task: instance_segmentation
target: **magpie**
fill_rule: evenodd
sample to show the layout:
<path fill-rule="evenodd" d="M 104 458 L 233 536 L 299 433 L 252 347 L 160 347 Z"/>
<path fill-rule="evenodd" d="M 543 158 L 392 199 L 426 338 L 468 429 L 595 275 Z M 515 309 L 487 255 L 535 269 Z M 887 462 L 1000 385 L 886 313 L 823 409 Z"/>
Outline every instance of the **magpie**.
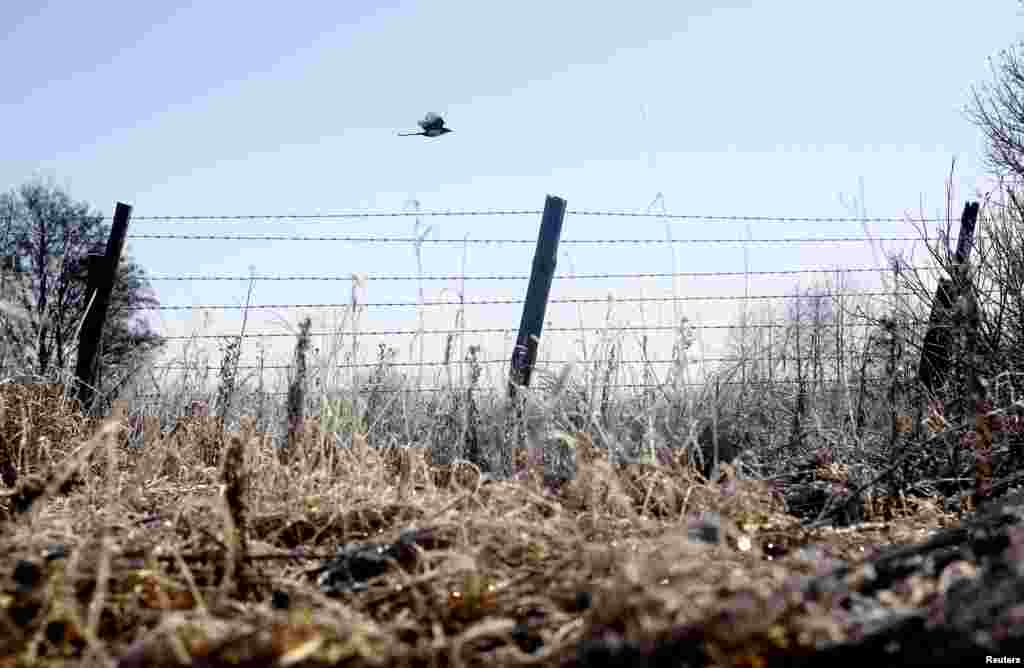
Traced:
<path fill-rule="evenodd" d="M 419 135 L 434 138 L 453 131 L 444 126 L 444 121 L 442 117 L 434 112 L 426 113 L 425 118 L 418 122 L 423 131 L 412 133 L 398 133 L 398 136 L 415 136 Z"/>

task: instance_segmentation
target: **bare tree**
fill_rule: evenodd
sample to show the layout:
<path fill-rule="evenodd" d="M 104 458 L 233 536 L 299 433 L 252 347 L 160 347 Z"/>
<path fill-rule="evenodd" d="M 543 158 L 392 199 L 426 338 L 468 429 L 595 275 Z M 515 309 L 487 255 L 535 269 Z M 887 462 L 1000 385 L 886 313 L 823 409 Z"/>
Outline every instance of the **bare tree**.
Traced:
<path fill-rule="evenodd" d="M 4 300 L 26 314 L 26 318 L 13 318 L 0 310 L 0 332 L 3 342 L 2 373 L 29 373 L 49 378 L 65 376 L 73 369 L 77 347 L 76 331 L 88 307 L 87 264 L 89 253 L 103 253 L 110 226 L 101 215 L 92 211 L 87 203 L 75 202 L 57 186 L 36 181 L 0 195 L 0 256 L 10 260 L 11 271 L 4 271 Z M 123 382 L 133 367 L 164 343 L 132 308 L 157 306 L 158 302 L 149 287 L 142 268 L 125 257 L 119 265 L 101 346 L 104 385 L 108 391 Z"/>
<path fill-rule="evenodd" d="M 966 113 L 971 122 L 981 129 L 988 142 L 987 163 L 997 174 L 1024 177 L 1024 61 L 1020 58 L 1024 52 L 1024 44 L 1019 44 L 1001 51 L 995 59 L 990 59 L 994 82 L 972 87 L 971 103 L 967 107 Z"/>

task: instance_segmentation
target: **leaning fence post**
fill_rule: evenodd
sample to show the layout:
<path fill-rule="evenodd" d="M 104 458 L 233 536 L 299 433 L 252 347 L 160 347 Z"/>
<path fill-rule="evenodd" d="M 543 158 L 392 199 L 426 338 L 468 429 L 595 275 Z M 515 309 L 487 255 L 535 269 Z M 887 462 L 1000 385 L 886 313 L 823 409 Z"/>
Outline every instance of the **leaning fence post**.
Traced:
<path fill-rule="evenodd" d="M 521 440 L 522 412 L 522 402 L 518 400 L 517 390 L 520 386 L 528 387 L 542 331 L 551 284 L 556 266 L 558 245 L 567 204 L 564 199 L 549 195 L 546 199 L 519 330 L 511 361 L 511 367 L 508 383 L 508 409 L 505 420 L 505 457 L 511 473 L 515 469 L 516 451 Z"/>
<path fill-rule="evenodd" d="M 83 410 L 89 410 L 93 399 L 97 367 L 97 354 L 121 255 L 132 209 L 131 205 L 117 202 L 111 229 L 104 255 L 90 257 L 88 276 L 88 306 L 79 335 L 76 369 L 77 395 Z"/>
<path fill-rule="evenodd" d="M 557 253 L 566 207 L 565 199 L 549 195 L 546 199 L 520 326 L 511 361 L 511 371 L 508 389 L 509 398 L 515 398 L 517 386 L 528 386 L 537 354 L 537 350 L 542 331 L 550 289 L 556 265 Z"/>
<path fill-rule="evenodd" d="M 940 278 L 933 301 L 928 328 L 923 344 L 918 373 L 918 379 L 927 393 L 932 394 L 943 385 L 948 375 L 951 362 L 951 352 L 952 338 L 950 315 L 954 305 L 967 289 L 967 265 L 974 238 L 974 233 L 980 205 L 976 202 L 970 202 L 965 205 L 962 215 L 957 246 L 950 278 Z"/>

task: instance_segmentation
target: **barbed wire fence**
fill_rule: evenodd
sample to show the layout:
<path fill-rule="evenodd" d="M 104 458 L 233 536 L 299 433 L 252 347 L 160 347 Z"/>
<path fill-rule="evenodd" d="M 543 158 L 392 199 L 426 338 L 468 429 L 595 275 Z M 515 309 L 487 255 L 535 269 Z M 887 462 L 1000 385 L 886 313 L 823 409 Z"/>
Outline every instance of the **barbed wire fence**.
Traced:
<path fill-rule="evenodd" d="M 566 216 L 648 219 L 670 225 L 690 223 L 741 224 L 852 224 L 862 227 L 859 234 L 747 238 L 675 238 L 609 237 L 559 239 L 559 245 L 581 247 L 735 245 L 824 245 L 931 241 L 920 235 L 868 235 L 865 223 L 914 223 L 927 230 L 927 224 L 947 222 L 936 218 L 767 216 L 763 215 L 700 215 L 647 212 L 568 210 Z M 539 243 L 536 238 L 432 238 L 422 236 L 371 234 L 285 234 L 143 233 L 128 234 L 127 239 L 160 242 L 303 242 L 384 245 L 514 246 L 527 247 Z M 475 219 L 511 216 L 536 216 L 544 213 L 539 209 L 516 210 L 351 212 L 347 213 L 144 216 L 133 216 L 133 222 L 171 226 L 199 224 L 356 223 L 378 218 L 462 217 Z M 335 282 L 363 284 L 414 282 L 502 282 L 529 281 L 530 274 L 490 273 L 320 275 L 280 274 L 219 275 L 193 274 L 148 276 L 150 282 L 204 283 L 314 283 Z M 761 294 L 586 297 L 556 297 L 546 302 L 553 305 L 670 304 L 719 301 L 743 304 L 789 300 L 908 299 L 916 296 L 909 291 L 885 290 L 819 290 L 810 295 L 797 292 L 774 292 Z M 649 279 L 701 279 L 817 276 L 823 278 L 853 275 L 891 273 L 892 267 L 869 267 L 797 268 L 761 271 L 619 272 L 559 273 L 551 277 L 556 281 L 608 280 L 634 282 Z M 445 328 L 392 328 L 313 332 L 313 336 L 401 337 L 501 335 L 506 337 L 517 332 L 513 327 L 461 327 Z M 133 310 L 169 312 L 262 311 L 349 309 L 354 305 L 350 302 L 215 304 L 162 304 L 154 309 L 140 307 Z M 360 309 L 424 309 L 436 307 L 523 306 L 525 299 L 474 298 L 360 302 Z M 582 334 L 679 335 L 680 326 L 658 324 L 568 327 L 547 323 L 546 334 Z M 296 335 L 286 331 L 250 331 L 215 334 L 168 335 L 165 340 L 188 342 L 202 341 L 288 339 Z M 737 322 L 689 323 L 689 332 L 783 331 L 787 322 Z M 401 361 L 388 360 L 389 369 L 419 369 L 466 363 L 465 359 Z M 678 358 L 644 357 L 619 358 L 618 364 L 644 367 L 680 365 Z M 684 361 L 684 365 L 745 362 L 742 356 L 706 355 Z M 597 365 L 601 360 L 571 359 L 552 360 L 542 356 L 536 363 L 538 367 L 574 363 L 582 367 Z M 288 371 L 290 363 L 238 363 L 238 369 Z M 382 363 L 351 360 L 336 362 L 335 369 L 372 369 Z M 870 327 L 871 321 L 848 319 L 840 323 L 821 323 L 824 329 Z M 475 364 L 497 367 L 509 364 L 509 358 L 474 359 Z M 441 392 L 447 388 L 419 385 L 414 388 L 391 388 L 395 391 Z M 617 383 L 612 386 L 626 389 L 644 389 L 647 383 Z M 185 369 L 190 365 L 170 363 L 156 365 L 163 370 Z M 924 265 L 908 267 L 914 271 L 928 272 L 934 267 Z M 777 378 L 771 382 L 786 384 L 793 379 Z M 681 386 L 701 386 L 702 382 L 684 382 Z M 208 371 L 220 366 L 202 365 Z"/>

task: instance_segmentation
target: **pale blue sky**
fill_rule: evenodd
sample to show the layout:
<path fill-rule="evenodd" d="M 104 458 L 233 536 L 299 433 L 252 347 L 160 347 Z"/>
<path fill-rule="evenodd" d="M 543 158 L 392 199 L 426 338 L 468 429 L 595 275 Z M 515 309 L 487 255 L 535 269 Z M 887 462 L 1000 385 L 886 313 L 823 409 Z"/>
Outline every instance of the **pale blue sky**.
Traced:
<path fill-rule="evenodd" d="M 547 192 L 567 198 L 570 209 L 644 210 L 659 191 L 670 213 L 805 216 L 846 215 L 839 194 L 853 195 L 863 177 L 869 216 L 898 216 L 924 205 L 929 216 L 941 209 L 950 159 L 957 158 L 958 205 L 985 186 L 982 136 L 962 115 L 971 85 L 989 81 L 987 58 L 1018 39 L 1022 17 L 1014 0 L 970 2 L 521 2 L 283 3 L 268 9 L 249 3 L 10 2 L 0 4 L 0 61 L 6 64 L 0 95 L 0 126 L 5 129 L 0 185 L 11 188 L 38 173 L 68 187 L 72 196 L 110 214 L 117 199 L 133 204 L 137 215 L 306 213 L 401 209 L 413 197 L 427 210 L 539 209 Z M 246 243 L 134 240 L 128 249 L 153 275 L 247 274 L 249 265 L 266 274 L 415 273 L 412 248 L 313 242 Z M 130 232 L 410 234 L 411 219 L 375 219 L 331 224 L 166 225 L 136 222 Z M 596 272 L 672 271 L 666 246 L 564 247 L 558 271 Z M 751 247 L 749 269 L 768 270 L 872 265 L 867 245 Z M 441 238 L 535 238 L 539 217 L 425 219 Z M 569 216 L 564 238 L 665 237 L 661 221 Z M 347 301 L 348 282 L 257 284 L 256 303 Z M 245 283 L 153 283 L 164 304 L 241 302 Z M 471 247 L 466 273 L 529 273 L 531 247 Z M 677 246 L 679 271 L 744 270 L 741 246 Z M 666 282 L 618 283 L 556 281 L 553 297 L 663 292 Z M 859 225 L 754 224 L 752 237 L 863 234 Z M 672 226 L 674 237 L 742 238 L 748 231 L 738 224 L 683 223 Z M 439 139 L 398 138 L 429 110 L 442 113 L 455 133 Z M 423 253 L 424 272 L 443 275 L 461 269 L 460 249 L 430 246 Z M 523 297 L 526 283 L 468 282 L 467 299 Z M 469 327 L 518 326 L 519 309 L 471 310 Z M 414 327 L 412 310 L 369 312 L 363 329 Z M 688 279 L 677 288 L 688 294 L 740 293 L 740 281 Z M 369 301 L 412 300 L 415 284 L 375 283 L 365 293 Z M 725 322 L 736 309 L 694 302 L 683 312 L 704 322 Z M 752 292 L 785 292 L 794 279 L 758 278 Z M 238 314 L 217 313 L 209 331 L 235 332 Z M 185 333 L 190 326 L 171 311 L 159 321 L 167 333 Z M 554 326 L 579 324 L 575 308 L 551 311 Z M 875 225 L 878 235 L 913 234 L 906 225 Z M 499 338 L 486 344 L 488 357 L 508 357 Z M 427 326 L 450 327 L 451 313 L 429 317 Z M 281 331 L 261 316 L 249 329 Z M 587 311 L 588 325 L 602 324 L 601 308 Z M 442 283 L 427 283 L 427 298 L 438 299 Z M 669 324 L 671 317 L 651 311 L 648 321 Z M 427 343 L 437 358 L 441 339 Z M 295 323 L 299 312 L 280 313 Z"/>

